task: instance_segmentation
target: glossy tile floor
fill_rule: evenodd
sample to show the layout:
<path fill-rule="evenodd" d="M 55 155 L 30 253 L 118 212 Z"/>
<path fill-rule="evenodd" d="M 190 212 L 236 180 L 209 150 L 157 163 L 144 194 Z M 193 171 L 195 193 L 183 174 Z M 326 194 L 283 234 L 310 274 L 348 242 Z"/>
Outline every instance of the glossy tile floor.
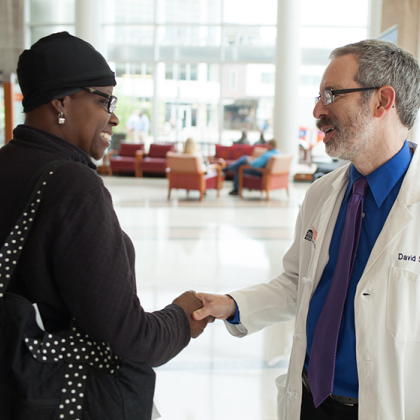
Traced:
<path fill-rule="evenodd" d="M 198 192 L 191 192 L 188 199 L 185 190 L 172 190 L 171 200 L 167 200 L 167 180 L 163 178 L 104 177 L 104 182 L 112 194 L 114 205 L 122 227 L 133 240 L 137 255 L 136 268 L 139 297 L 145 310 L 152 311 L 162 308 L 186 290 L 220 293 L 225 293 L 257 283 L 270 281 L 282 271 L 282 255 L 291 244 L 298 208 L 308 187 L 309 183 L 290 183 L 290 199 L 284 190 L 272 191 L 270 203 L 258 192 L 244 191 L 245 199 L 228 196 L 233 182 L 227 181 L 219 199 L 214 190 L 208 191 L 202 203 L 198 202 Z M 221 320 L 208 326 L 203 334 L 196 339 L 173 360 L 156 370 L 157 378 L 155 402 L 163 420 L 276 420 L 276 393 L 275 378 L 286 371 L 292 332 L 292 323 L 276 325 L 258 333 L 242 339 L 231 337 Z"/>

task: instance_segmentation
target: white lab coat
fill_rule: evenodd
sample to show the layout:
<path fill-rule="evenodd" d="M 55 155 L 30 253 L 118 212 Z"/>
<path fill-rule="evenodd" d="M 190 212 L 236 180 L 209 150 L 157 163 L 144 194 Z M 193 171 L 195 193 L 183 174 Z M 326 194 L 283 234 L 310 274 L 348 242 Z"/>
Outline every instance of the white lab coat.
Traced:
<path fill-rule="evenodd" d="M 420 162 L 420 148 L 415 153 L 396 200 L 372 251 L 356 290 L 355 303 L 356 350 L 359 381 L 359 420 L 418 420 L 420 416 L 420 395 L 418 391 L 420 382 Z M 253 333 L 269 325 L 296 317 L 292 348 L 288 373 L 276 379 L 278 390 L 278 419 L 283 420 L 299 420 L 302 391 L 301 375 L 306 351 L 306 325 L 309 303 L 329 258 L 329 246 L 339 211 L 348 183 L 351 166 L 347 165 L 317 180 L 308 190 L 297 219 L 294 242 L 283 258 L 284 272 L 269 283 L 256 285 L 230 294 L 236 301 L 239 307 L 242 326 L 234 326 L 226 323 L 229 333 L 239 337 Z"/>

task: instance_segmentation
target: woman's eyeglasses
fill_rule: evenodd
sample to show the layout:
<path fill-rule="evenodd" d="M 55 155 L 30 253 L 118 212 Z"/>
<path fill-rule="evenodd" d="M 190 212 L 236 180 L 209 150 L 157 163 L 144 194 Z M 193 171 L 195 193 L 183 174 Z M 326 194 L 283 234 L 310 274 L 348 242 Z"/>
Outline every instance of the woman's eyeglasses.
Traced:
<path fill-rule="evenodd" d="M 116 108 L 118 100 L 116 96 L 112 95 L 105 94 L 105 93 L 95 89 L 88 87 L 84 87 L 81 89 L 83 89 L 91 93 L 91 94 L 95 94 L 99 95 L 108 99 L 107 110 L 110 114 L 114 112 Z"/>

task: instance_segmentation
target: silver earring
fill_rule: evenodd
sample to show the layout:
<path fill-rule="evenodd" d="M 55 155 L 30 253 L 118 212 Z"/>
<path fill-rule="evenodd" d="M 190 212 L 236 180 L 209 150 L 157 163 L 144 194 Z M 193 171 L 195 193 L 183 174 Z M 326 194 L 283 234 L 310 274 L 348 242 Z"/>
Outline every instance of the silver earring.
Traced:
<path fill-rule="evenodd" d="M 61 112 L 58 116 L 58 124 L 63 125 L 65 122 L 64 114 Z"/>

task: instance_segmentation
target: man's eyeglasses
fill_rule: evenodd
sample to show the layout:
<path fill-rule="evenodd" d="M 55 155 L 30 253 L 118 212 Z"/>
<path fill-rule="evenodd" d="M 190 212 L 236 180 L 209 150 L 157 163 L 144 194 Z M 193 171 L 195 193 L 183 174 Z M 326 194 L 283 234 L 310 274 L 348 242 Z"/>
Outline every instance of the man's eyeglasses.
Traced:
<path fill-rule="evenodd" d="M 81 89 L 83 89 L 91 93 L 91 94 L 95 94 L 99 95 L 108 99 L 107 110 L 110 114 L 114 112 L 116 108 L 118 100 L 116 96 L 112 95 L 105 94 L 105 93 L 95 89 L 88 87 L 84 87 Z"/>
<path fill-rule="evenodd" d="M 315 97 L 315 105 L 321 100 L 322 103 L 325 107 L 335 101 L 334 100 L 335 95 L 336 95 L 355 92 L 369 90 L 379 89 L 381 87 L 367 87 L 363 88 L 346 89 L 338 90 L 325 89 L 319 96 Z"/>

